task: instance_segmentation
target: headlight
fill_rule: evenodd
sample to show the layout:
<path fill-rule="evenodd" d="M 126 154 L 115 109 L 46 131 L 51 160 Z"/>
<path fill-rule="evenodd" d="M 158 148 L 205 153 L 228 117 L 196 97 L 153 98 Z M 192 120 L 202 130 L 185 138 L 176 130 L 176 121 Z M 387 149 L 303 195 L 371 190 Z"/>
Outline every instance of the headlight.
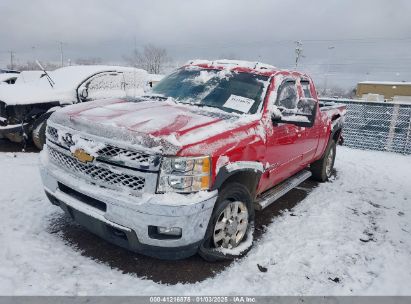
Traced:
<path fill-rule="evenodd" d="M 158 193 L 170 192 L 189 193 L 204 190 L 208 190 L 210 186 L 210 159 L 207 155 L 206 157 L 163 157 L 157 191 Z"/>

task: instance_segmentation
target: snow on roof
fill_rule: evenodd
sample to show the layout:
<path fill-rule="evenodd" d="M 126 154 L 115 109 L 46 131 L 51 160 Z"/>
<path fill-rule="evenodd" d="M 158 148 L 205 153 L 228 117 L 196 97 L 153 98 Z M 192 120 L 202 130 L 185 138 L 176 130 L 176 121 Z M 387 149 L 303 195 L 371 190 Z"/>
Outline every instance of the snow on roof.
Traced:
<path fill-rule="evenodd" d="M 82 81 L 91 76 L 98 73 L 107 71 L 130 72 L 139 72 L 146 73 L 146 71 L 139 69 L 131 67 L 116 66 L 96 65 L 91 65 L 85 66 L 80 65 L 74 66 L 63 67 L 48 73 L 55 82 L 56 82 L 56 86 L 72 87 L 74 85 L 78 84 Z"/>
<path fill-rule="evenodd" d="M 28 83 L 34 81 L 38 80 L 40 77 L 40 76 L 45 72 L 36 70 L 37 71 L 22 71 L 19 75 L 18 73 L 18 77 L 15 83 L 16 84 Z"/>
<path fill-rule="evenodd" d="M 362 81 L 364 82 L 360 82 L 357 84 L 362 84 L 379 85 L 390 85 L 394 86 L 401 85 L 411 85 L 411 82 L 402 82 L 396 81 L 398 82 L 388 81 Z"/>
<path fill-rule="evenodd" d="M 213 61 L 208 60 L 194 59 L 196 60 L 191 60 L 186 63 L 186 65 L 203 65 L 218 66 L 222 66 L 228 69 L 239 68 L 246 68 L 251 69 L 262 72 L 269 70 L 274 71 L 278 70 L 275 66 L 259 62 L 246 61 L 242 60 L 233 60 L 225 59 L 211 60 Z"/>

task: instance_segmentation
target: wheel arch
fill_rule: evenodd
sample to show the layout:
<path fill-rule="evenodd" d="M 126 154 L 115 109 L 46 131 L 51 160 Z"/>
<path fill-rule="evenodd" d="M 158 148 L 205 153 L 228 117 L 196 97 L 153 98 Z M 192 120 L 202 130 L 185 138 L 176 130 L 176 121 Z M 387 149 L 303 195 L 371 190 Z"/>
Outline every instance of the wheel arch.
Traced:
<path fill-rule="evenodd" d="M 220 169 L 217 175 L 213 185 L 212 190 L 220 189 L 230 182 L 237 182 L 247 187 L 250 192 L 252 199 L 254 199 L 256 195 L 257 189 L 261 176 L 263 172 L 262 169 L 262 164 L 260 170 L 260 166 L 250 167 L 246 167 L 235 169 L 234 170 L 228 165 L 221 168 Z"/>
<path fill-rule="evenodd" d="M 37 117 L 34 121 L 31 126 L 32 131 L 33 130 L 45 120 L 46 120 L 57 110 L 63 107 L 60 106 L 54 106 L 48 109 L 48 110 Z"/>

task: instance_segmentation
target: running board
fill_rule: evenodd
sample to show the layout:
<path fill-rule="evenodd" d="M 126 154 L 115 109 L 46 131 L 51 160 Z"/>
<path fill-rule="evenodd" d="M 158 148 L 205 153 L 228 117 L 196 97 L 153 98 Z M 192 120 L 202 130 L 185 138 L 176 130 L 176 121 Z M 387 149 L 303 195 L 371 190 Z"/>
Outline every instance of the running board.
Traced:
<path fill-rule="evenodd" d="M 269 190 L 261 194 L 257 199 L 255 203 L 255 210 L 261 210 L 265 208 L 287 193 L 288 192 L 296 187 L 311 176 L 313 174 L 307 170 L 303 170 L 291 177 Z"/>

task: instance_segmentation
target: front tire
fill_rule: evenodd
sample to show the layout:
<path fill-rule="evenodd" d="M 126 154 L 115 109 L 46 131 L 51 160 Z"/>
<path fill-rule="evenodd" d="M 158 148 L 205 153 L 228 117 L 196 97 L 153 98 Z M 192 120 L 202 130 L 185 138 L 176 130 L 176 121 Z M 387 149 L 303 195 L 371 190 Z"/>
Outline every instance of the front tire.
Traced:
<path fill-rule="evenodd" d="M 245 242 L 252 244 L 252 236 L 254 221 L 254 210 L 250 193 L 246 186 L 236 182 L 232 182 L 224 186 L 220 192 L 205 235 L 204 241 L 200 247 L 199 253 L 206 261 L 231 260 L 239 257 L 247 253 L 251 246 L 243 248 Z"/>
<path fill-rule="evenodd" d="M 312 177 L 316 180 L 320 182 L 325 182 L 329 180 L 332 175 L 335 161 L 336 153 L 336 144 L 334 140 L 330 140 L 330 141 L 321 159 L 318 160 L 311 164 L 310 167 L 312 173 Z"/>

